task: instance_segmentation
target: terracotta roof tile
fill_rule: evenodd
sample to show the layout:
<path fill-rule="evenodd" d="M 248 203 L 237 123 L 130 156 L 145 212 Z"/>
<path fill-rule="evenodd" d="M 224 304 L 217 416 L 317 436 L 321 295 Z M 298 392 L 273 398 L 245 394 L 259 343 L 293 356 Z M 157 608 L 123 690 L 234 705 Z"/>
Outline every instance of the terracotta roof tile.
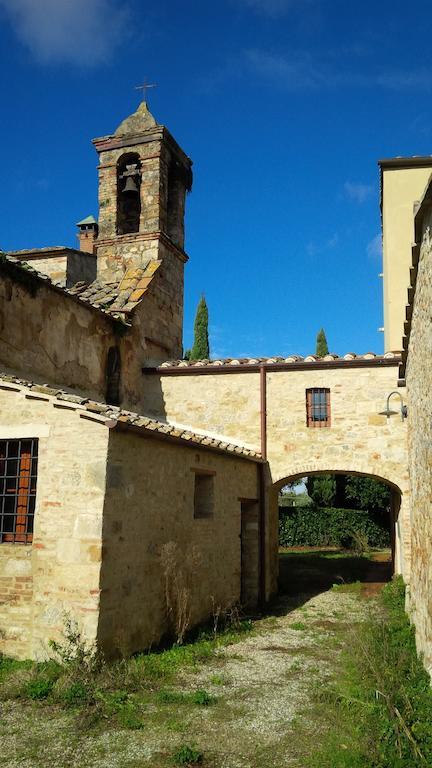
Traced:
<path fill-rule="evenodd" d="M 263 363 L 267 365 L 308 363 L 327 362 L 346 360 L 394 359 L 399 361 L 400 355 L 395 352 L 387 352 L 383 355 L 378 355 L 372 352 L 368 352 L 363 354 L 358 355 L 352 352 L 349 352 L 342 356 L 333 353 L 328 354 L 321 358 L 314 354 L 303 357 L 296 355 L 285 357 L 236 358 L 227 358 L 212 360 L 169 360 L 162 363 L 158 366 L 160 369 L 169 368 L 200 368 L 208 366 L 216 367 L 221 366 L 255 366 Z"/>
<path fill-rule="evenodd" d="M 5 262 L 24 270 L 38 280 L 42 280 L 56 289 L 116 319 L 125 320 L 125 315 L 132 312 L 142 299 L 161 263 L 160 261 L 150 260 L 143 268 L 132 268 L 127 270 L 120 281 L 104 281 L 97 279 L 89 284 L 83 281 L 77 282 L 74 286 L 67 288 L 59 282 L 53 280 L 47 275 L 35 269 L 28 263 L 10 254 L 0 254 L 1 259 Z"/>

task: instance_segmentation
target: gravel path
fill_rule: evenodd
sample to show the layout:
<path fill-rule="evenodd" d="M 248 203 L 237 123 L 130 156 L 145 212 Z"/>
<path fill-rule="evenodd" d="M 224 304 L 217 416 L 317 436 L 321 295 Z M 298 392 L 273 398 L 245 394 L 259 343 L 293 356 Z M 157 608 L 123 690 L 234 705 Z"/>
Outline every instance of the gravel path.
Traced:
<path fill-rule="evenodd" d="M 316 596 L 293 610 L 287 598 L 274 605 L 274 614 L 257 622 L 256 632 L 242 641 L 219 651 L 216 658 L 178 680 L 176 688 L 180 691 L 204 689 L 217 699 L 213 705 L 206 707 L 170 705 L 162 713 L 149 711 L 144 730 L 98 729 L 90 732 L 77 728 L 76 715 L 40 707 L 9 702 L 3 705 L 0 714 L 0 765 L 9 768 L 34 768 L 53 766 L 60 768 L 163 768 L 173 764 L 169 757 L 180 744 L 194 744 L 206 754 L 205 766 L 216 768 L 278 768 L 282 766 L 303 767 L 302 755 L 311 747 L 298 741 L 296 726 L 300 720 L 304 723 L 311 709 L 310 686 L 313 681 L 324 681 L 337 673 L 338 658 L 348 627 L 362 620 L 374 604 L 373 600 L 362 600 L 355 594 L 331 589 Z"/>

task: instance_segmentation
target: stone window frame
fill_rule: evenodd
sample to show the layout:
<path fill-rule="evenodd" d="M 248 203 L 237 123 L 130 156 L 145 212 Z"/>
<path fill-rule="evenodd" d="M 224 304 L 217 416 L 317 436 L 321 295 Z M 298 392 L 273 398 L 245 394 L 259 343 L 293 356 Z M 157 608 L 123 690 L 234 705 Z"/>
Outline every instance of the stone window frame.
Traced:
<path fill-rule="evenodd" d="M 193 515 L 194 519 L 212 519 L 214 516 L 215 498 L 214 487 L 214 479 L 216 475 L 216 471 L 197 468 L 190 468 L 194 475 L 194 486 Z"/>
<path fill-rule="evenodd" d="M 0 543 L 25 544 L 31 544 L 33 539 L 33 530 L 36 500 L 39 442 L 37 437 L 0 438 Z"/>
<path fill-rule="evenodd" d="M 314 387 L 306 389 L 306 426 L 309 428 L 327 428 L 331 426 L 331 413 L 330 388 L 324 387 Z M 318 396 L 318 402 L 314 401 L 315 396 Z"/>

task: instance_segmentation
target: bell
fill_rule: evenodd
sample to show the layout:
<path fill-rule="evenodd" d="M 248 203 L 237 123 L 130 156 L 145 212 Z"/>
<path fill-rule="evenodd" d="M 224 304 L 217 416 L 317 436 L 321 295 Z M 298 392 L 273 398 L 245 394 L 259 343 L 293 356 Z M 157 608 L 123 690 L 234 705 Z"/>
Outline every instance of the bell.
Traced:
<path fill-rule="evenodd" d="M 126 180 L 126 182 L 125 186 L 123 190 L 123 193 L 132 194 L 138 194 L 138 188 L 136 183 L 132 176 L 128 176 Z"/>

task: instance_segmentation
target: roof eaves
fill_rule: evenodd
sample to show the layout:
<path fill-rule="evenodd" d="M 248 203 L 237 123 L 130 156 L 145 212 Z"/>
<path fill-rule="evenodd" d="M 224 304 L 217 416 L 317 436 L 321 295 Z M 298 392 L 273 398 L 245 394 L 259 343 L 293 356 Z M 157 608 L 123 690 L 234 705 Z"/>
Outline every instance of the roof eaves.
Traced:
<path fill-rule="evenodd" d="M 146 437 L 151 437 L 193 447 L 198 447 L 227 455 L 233 455 L 260 463 L 264 461 L 259 453 L 244 446 L 236 445 L 226 442 L 222 438 L 218 438 L 204 434 L 199 434 L 185 428 L 156 420 L 147 416 L 119 408 L 106 403 L 99 402 L 44 384 L 39 384 L 5 373 L 0 373 L 0 389 L 17 392 L 25 391 L 25 397 L 36 397 L 50 402 L 51 397 L 54 406 L 78 411 L 80 417 L 104 425 L 110 429 L 121 431 L 130 430 Z"/>
<path fill-rule="evenodd" d="M 215 360 L 205 360 L 189 361 L 185 360 L 167 361 L 156 367 L 146 367 L 142 369 L 143 373 L 158 373 L 162 375 L 181 373 L 198 373 L 255 372 L 264 366 L 268 371 L 320 369 L 346 367 L 391 366 L 399 365 L 400 357 L 400 352 L 388 352 L 383 355 L 377 355 L 371 352 L 360 355 L 350 352 L 341 357 L 334 354 L 328 354 L 321 358 L 314 355 L 309 355 L 305 357 L 294 355 L 287 357 L 228 358 Z"/>
<path fill-rule="evenodd" d="M 90 309 L 95 312 L 108 318 L 115 323 L 124 326 L 129 325 L 122 316 L 118 313 L 113 314 L 93 304 L 88 300 L 73 292 L 58 282 L 54 282 L 49 276 L 35 269 L 27 262 L 5 253 L 0 253 L 0 270 L 4 268 L 11 273 L 12 277 L 20 275 L 24 275 L 29 279 L 44 284 L 49 288 Z"/>

